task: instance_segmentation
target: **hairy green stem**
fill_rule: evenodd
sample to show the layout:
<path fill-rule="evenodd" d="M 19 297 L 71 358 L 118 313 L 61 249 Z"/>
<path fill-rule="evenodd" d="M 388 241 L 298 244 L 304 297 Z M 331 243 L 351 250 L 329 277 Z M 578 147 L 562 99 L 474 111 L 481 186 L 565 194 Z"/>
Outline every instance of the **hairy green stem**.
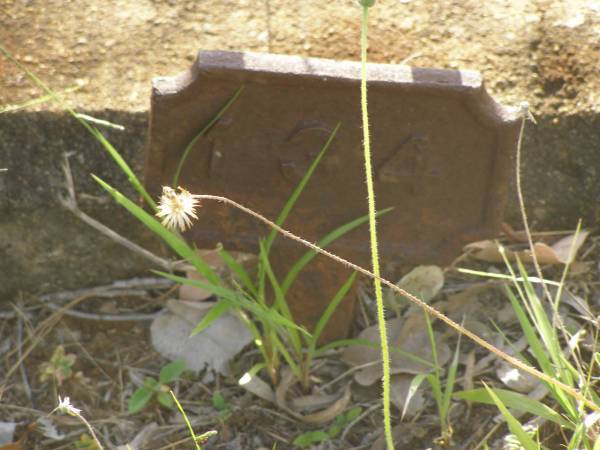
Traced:
<path fill-rule="evenodd" d="M 377 318 L 380 337 L 383 372 L 383 397 L 384 431 L 386 443 L 388 450 L 394 449 L 391 421 L 390 398 L 390 356 L 389 352 L 381 283 L 380 279 L 380 271 L 375 212 L 375 198 L 372 169 L 367 98 L 367 56 L 368 6 L 363 3 L 361 26 L 361 105 L 363 133 L 364 160 L 368 198 L 368 206 L 370 241 L 373 273 L 375 276 L 374 283 L 377 308 Z"/>

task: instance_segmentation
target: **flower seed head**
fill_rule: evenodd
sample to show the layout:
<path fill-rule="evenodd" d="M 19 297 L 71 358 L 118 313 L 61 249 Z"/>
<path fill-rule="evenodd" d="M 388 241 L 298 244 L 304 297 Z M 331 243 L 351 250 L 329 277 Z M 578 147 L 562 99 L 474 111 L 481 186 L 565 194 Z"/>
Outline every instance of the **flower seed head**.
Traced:
<path fill-rule="evenodd" d="M 81 410 L 71 405 L 69 396 L 67 397 L 61 398 L 59 395 L 59 404 L 57 408 L 63 413 L 65 413 L 74 416 L 79 416 L 81 412 Z"/>
<path fill-rule="evenodd" d="M 190 194 L 188 191 L 178 186 L 179 193 L 165 185 L 159 202 L 157 216 L 162 219 L 162 224 L 171 230 L 177 230 L 183 231 L 192 226 L 192 222 L 191 218 L 197 219 L 195 208 L 199 206 L 198 196 Z"/>

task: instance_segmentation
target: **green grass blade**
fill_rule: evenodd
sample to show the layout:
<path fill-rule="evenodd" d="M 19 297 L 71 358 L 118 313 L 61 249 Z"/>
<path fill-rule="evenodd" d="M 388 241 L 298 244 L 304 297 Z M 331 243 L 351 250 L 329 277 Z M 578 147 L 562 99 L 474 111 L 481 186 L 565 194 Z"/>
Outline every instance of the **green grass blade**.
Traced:
<path fill-rule="evenodd" d="M 581 231 L 582 223 L 581 218 L 578 222 L 574 235 L 573 240 L 569 249 L 569 253 L 568 257 L 567 262 L 564 267 L 556 294 L 553 303 L 553 312 L 555 316 L 559 314 L 558 313 L 565 281 L 566 281 L 570 268 L 575 256 L 578 238 Z"/>
<path fill-rule="evenodd" d="M 461 273 L 482 277 L 486 278 L 499 279 L 514 281 L 523 281 L 522 277 L 516 277 L 512 275 L 503 274 L 499 273 L 494 273 L 469 269 L 465 268 L 458 268 L 457 271 Z M 554 281 L 545 279 L 543 282 L 548 285 L 558 286 L 560 284 Z M 540 279 L 536 277 L 529 277 L 530 282 L 535 283 L 541 283 Z"/>
<path fill-rule="evenodd" d="M 589 388 L 594 386 L 589 382 L 587 383 L 588 385 L 584 388 L 589 391 L 588 392 L 592 400 L 596 405 L 600 405 L 600 396 L 594 392 L 595 391 Z"/>
<path fill-rule="evenodd" d="M 357 272 L 353 272 L 337 292 L 334 297 L 329 303 L 316 325 L 311 338 L 309 348 L 308 350 L 309 354 L 313 354 L 315 350 L 318 340 L 323 330 L 340 303 L 345 297 L 355 280 Z"/>
<path fill-rule="evenodd" d="M 230 300 L 236 304 L 239 300 L 239 296 L 237 292 L 223 286 L 200 280 L 188 278 L 157 270 L 152 270 L 152 272 L 180 284 L 184 284 L 208 291 L 212 294 L 224 299 Z"/>
<path fill-rule="evenodd" d="M 427 374 L 422 373 L 416 375 L 411 381 L 407 394 L 401 414 L 401 419 L 402 421 L 408 409 L 410 402 L 418 390 L 423 381 L 427 378 Z"/>
<path fill-rule="evenodd" d="M 257 272 L 257 285 L 258 295 L 256 299 L 259 303 L 265 304 L 265 300 L 266 296 L 265 292 L 266 286 L 266 274 L 264 266 L 262 262 L 259 257 Z"/>
<path fill-rule="evenodd" d="M 573 424 L 564 418 L 554 410 L 546 405 L 525 395 L 512 391 L 501 389 L 492 389 L 498 399 L 509 408 L 525 412 L 534 416 L 539 417 L 557 424 L 568 429 L 574 430 Z M 453 397 L 457 399 L 492 405 L 495 404 L 487 389 L 481 388 L 467 391 L 462 391 L 454 393 Z"/>
<path fill-rule="evenodd" d="M 315 351 L 315 356 L 319 356 L 328 351 L 337 348 L 353 346 L 363 346 L 371 348 L 380 349 L 380 342 L 366 339 L 356 338 L 350 339 L 342 339 L 334 341 L 324 345 Z M 408 352 L 404 351 L 397 347 L 390 347 L 390 352 L 396 354 L 413 362 L 419 364 L 432 368 L 433 366 L 431 362 Z"/>
<path fill-rule="evenodd" d="M 493 391 L 493 390 L 486 386 L 484 387 L 488 390 L 489 395 L 504 417 L 510 430 L 517 438 L 525 450 L 538 450 L 540 449 L 539 445 L 535 443 L 520 423 L 509 411 L 504 404 Z"/>
<path fill-rule="evenodd" d="M 338 123 L 328 138 L 326 142 L 317 156 L 313 161 L 304 175 L 302 179 L 291 194 L 275 222 L 277 225 L 282 226 L 305 187 L 323 156 L 330 146 L 341 124 Z M 268 253 L 278 233 L 274 228 L 269 234 L 266 240 L 265 247 Z"/>
<path fill-rule="evenodd" d="M 442 369 L 439 364 L 436 341 L 430 317 L 424 310 L 423 312 L 426 322 L 426 329 L 430 343 L 432 360 L 433 360 L 433 367 L 434 373 L 426 375 L 426 378 L 432 389 L 433 394 L 438 410 L 439 417 L 442 430 L 442 435 L 446 430 L 448 425 L 447 420 L 447 409 L 444 409 L 444 393 L 442 392 L 441 383 Z"/>
<path fill-rule="evenodd" d="M 301 371 L 297 362 L 292 358 L 290 354 L 287 350 L 285 346 L 276 335 L 271 338 L 271 341 L 274 345 L 277 350 L 283 357 L 297 379 L 299 380 L 302 378 Z"/>
<path fill-rule="evenodd" d="M 11 112 L 13 112 L 33 106 L 45 103 L 49 101 L 53 101 L 53 96 L 49 95 L 44 95 L 39 97 L 25 101 L 21 103 L 0 107 L 0 114 Z M 81 88 L 79 86 L 73 86 L 59 91 L 55 94 L 58 95 L 65 94 L 74 92 Z"/>
<path fill-rule="evenodd" d="M 187 145 L 178 164 L 173 180 L 172 186 L 174 190 L 178 185 L 179 179 L 183 166 L 196 142 L 207 132 L 211 129 L 237 99 L 245 87 L 242 85 L 237 90 L 208 123 Z"/>
<path fill-rule="evenodd" d="M 240 310 L 240 318 L 244 324 L 248 329 L 252 335 L 254 343 L 259 350 L 264 361 L 268 361 L 268 356 L 262 343 L 262 337 L 261 333 L 259 329 L 256 325 L 245 313 L 245 312 Z M 256 365 L 261 365 L 266 366 L 265 362 Z"/>
<path fill-rule="evenodd" d="M 264 241 L 260 241 L 259 257 L 275 294 L 274 304 L 280 313 L 289 319 L 293 319 L 291 312 L 281 289 L 281 287 L 273 271 L 269 261 Z"/>
<path fill-rule="evenodd" d="M 172 390 L 169 390 L 171 396 L 176 404 L 179 411 L 183 417 L 193 441 L 194 441 L 197 450 L 201 450 L 199 443 L 203 436 L 196 436 L 190 421 L 185 411 L 182 407 L 180 403 L 175 395 Z M 216 432 L 210 431 L 211 435 L 216 434 Z"/>
<path fill-rule="evenodd" d="M 453 359 L 450 365 L 446 379 L 446 383 L 443 397 L 442 406 L 443 411 L 449 411 L 450 407 L 450 403 L 454 389 L 459 360 L 460 345 L 461 337 L 463 335 L 459 335 L 457 344 Z"/>
<path fill-rule="evenodd" d="M 323 238 L 317 242 L 317 246 L 324 248 L 350 231 L 363 224 L 368 222 L 368 215 L 365 215 L 339 227 L 330 232 Z M 317 252 L 313 250 L 309 250 L 291 267 L 281 284 L 284 294 L 287 292 L 301 271 L 317 254 Z M 394 208 L 387 208 L 377 212 L 376 217 L 378 217 L 392 210 Z"/>
<path fill-rule="evenodd" d="M 526 313 L 518 299 L 509 287 L 506 287 L 505 292 L 519 321 L 521 328 L 534 355 L 542 371 L 547 374 L 553 374 L 554 372 L 552 364 L 548 357 L 543 345 L 539 339 L 533 326 L 529 320 Z"/>
<path fill-rule="evenodd" d="M 130 167 L 125 161 L 120 154 L 98 129 L 91 127 L 92 128 L 91 132 L 98 141 L 110 155 L 123 173 L 126 175 L 129 182 L 144 199 L 148 205 L 150 205 L 154 211 L 157 211 L 157 206 L 155 201 L 154 201 Z"/>
<path fill-rule="evenodd" d="M 531 318 L 536 329 L 539 333 L 555 365 L 559 367 L 560 361 L 559 353 L 561 352 L 557 335 L 549 320 L 543 307 L 532 285 L 528 279 L 528 275 L 521 261 L 517 257 L 517 262 L 520 273 L 523 279 L 522 283 L 524 288 L 529 306 L 532 314 Z"/>
<path fill-rule="evenodd" d="M 279 326 L 287 328 L 293 328 L 308 335 L 308 332 L 283 316 L 273 309 L 262 305 L 252 300 L 248 300 L 234 291 L 225 287 L 179 276 L 159 271 L 153 271 L 153 272 L 178 283 L 185 284 L 209 291 L 218 296 L 231 302 L 233 306 L 250 312 L 254 317 L 267 323 L 271 326 Z"/>
<path fill-rule="evenodd" d="M 435 337 L 430 317 L 424 310 L 423 312 L 426 322 L 426 328 L 431 348 L 431 354 L 433 362 L 434 369 L 438 378 L 439 378 L 441 370 L 438 357 L 436 344 Z"/>
<path fill-rule="evenodd" d="M 267 276 L 272 286 L 275 298 L 274 301 L 274 305 L 278 312 L 284 317 L 293 322 L 294 320 L 280 285 L 271 267 L 268 257 L 267 249 L 265 247 L 265 243 L 261 240 L 260 245 L 259 257 L 261 260 Z M 300 336 L 295 328 L 287 330 L 286 334 L 297 355 L 302 354 L 302 344 L 300 338 Z"/>
<path fill-rule="evenodd" d="M 517 257 L 517 262 L 520 273 L 523 279 L 523 286 L 529 309 L 530 318 L 544 345 L 540 352 L 545 356 L 549 353 L 552 364 L 551 371 L 545 373 L 557 378 L 568 385 L 574 387 L 575 385 L 572 374 L 576 372 L 574 368 L 568 363 L 562 351 L 560 341 L 556 330 L 549 319 L 543 306 L 532 285 L 528 279 L 528 275 L 521 261 Z M 577 417 L 577 409 L 575 401 L 569 396 L 561 390 L 553 386 L 548 386 L 555 399 L 560 403 L 562 408 L 573 418 Z"/>
<path fill-rule="evenodd" d="M 237 262 L 235 258 L 221 246 L 217 248 L 218 253 L 229 268 L 240 280 L 253 296 L 258 297 L 258 291 L 256 287 L 248 274 L 241 264 Z"/>
<path fill-rule="evenodd" d="M 536 330 L 529 320 L 525 311 L 516 297 L 507 286 L 505 290 L 510 301 L 531 350 L 538 364 L 544 373 L 552 376 L 556 376 L 556 371 L 554 366 L 547 354 L 545 347 L 538 337 Z M 571 400 L 564 392 L 553 385 L 546 383 L 545 384 L 556 400 L 560 403 L 564 410 L 573 413 Z"/>
<path fill-rule="evenodd" d="M 179 256 L 188 261 L 195 267 L 198 272 L 206 278 L 213 284 L 220 285 L 220 280 L 216 273 L 204 261 L 181 237 L 167 229 L 156 219 L 142 208 L 133 202 L 101 179 L 92 174 L 92 177 L 120 204 L 152 231 L 163 239 Z"/>
<path fill-rule="evenodd" d="M 443 396 L 441 386 L 441 379 L 434 373 L 432 374 L 426 374 L 426 379 L 430 385 L 432 389 L 432 393 L 435 401 L 438 408 L 438 412 L 440 416 L 440 421 L 445 427 L 446 423 L 446 411 L 442 410 Z"/>
<path fill-rule="evenodd" d="M 206 314 L 190 333 L 190 337 L 195 335 L 203 331 L 210 326 L 213 322 L 224 314 L 231 309 L 232 305 L 230 301 L 221 298 Z"/>
<path fill-rule="evenodd" d="M 567 450 L 577 450 L 581 448 L 580 445 L 585 436 L 586 428 L 585 423 L 581 422 L 577 426 L 568 443 Z M 591 446 L 587 445 L 582 448 L 590 449 Z"/>

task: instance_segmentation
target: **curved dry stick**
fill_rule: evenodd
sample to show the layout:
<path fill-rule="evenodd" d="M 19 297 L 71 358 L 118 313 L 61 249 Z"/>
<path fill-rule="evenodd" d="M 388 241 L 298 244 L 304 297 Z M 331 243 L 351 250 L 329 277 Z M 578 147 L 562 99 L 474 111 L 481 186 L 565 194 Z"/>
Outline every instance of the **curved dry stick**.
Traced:
<path fill-rule="evenodd" d="M 398 287 L 393 283 L 381 277 L 377 276 L 368 270 L 334 254 L 327 251 L 284 229 L 258 213 L 226 197 L 205 194 L 201 194 L 196 197 L 201 200 L 211 200 L 221 202 L 234 207 L 254 217 L 288 238 L 293 240 L 307 247 L 372 279 L 377 279 L 383 284 L 423 309 L 429 314 L 445 323 L 458 332 L 466 336 L 479 345 L 515 367 L 564 391 L 595 411 L 600 412 L 600 406 L 586 398 L 575 389 L 565 384 L 509 355 L 449 318 L 434 308 L 408 292 Z"/>

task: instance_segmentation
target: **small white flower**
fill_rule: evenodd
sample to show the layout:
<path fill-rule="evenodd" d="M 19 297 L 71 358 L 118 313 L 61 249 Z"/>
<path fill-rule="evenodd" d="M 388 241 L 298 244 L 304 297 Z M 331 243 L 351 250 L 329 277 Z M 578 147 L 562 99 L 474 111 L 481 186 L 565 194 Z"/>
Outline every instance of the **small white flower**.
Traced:
<path fill-rule="evenodd" d="M 162 195 L 159 202 L 157 216 L 162 218 L 162 224 L 171 230 L 179 229 L 180 231 L 184 231 L 193 224 L 190 218 L 197 219 L 195 208 L 199 206 L 198 195 L 193 195 L 183 188 L 179 187 L 179 193 L 170 187 L 164 186 Z"/>
<path fill-rule="evenodd" d="M 59 401 L 58 410 L 64 413 L 74 416 L 79 416 L 81 412 L 81 410 L 71 405 L 69 397 L 64 397 L 62 400 L 60 396 L 58 397 Z"/>

